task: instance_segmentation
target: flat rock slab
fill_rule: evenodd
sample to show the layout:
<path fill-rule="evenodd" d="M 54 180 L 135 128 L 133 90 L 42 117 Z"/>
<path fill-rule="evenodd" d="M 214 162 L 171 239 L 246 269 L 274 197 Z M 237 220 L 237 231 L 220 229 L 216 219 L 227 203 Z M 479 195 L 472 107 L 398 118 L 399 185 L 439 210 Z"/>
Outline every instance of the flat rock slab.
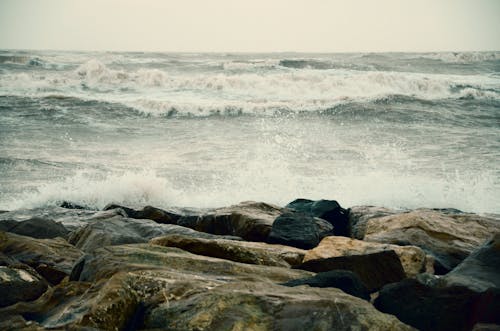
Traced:
<path fill-rule="evenodd" d="M 306 251 L 293 247 L 255 242 L 238 241 L 223 239 L 211 239 L 197 238 L 179 235 L 168 235 L 155 238 L 150 241 L 151 244 L 169 247 L 176 247 L 195 254 L 214 257 L 243 263 L 285 267 L 295 266 L 301 264 Z"/>
<path fill-rule="evenodd" d="M 302 278 L 310 276 L 310 272 L 270 266 L 253 265 L 198 255 L 193 254 L 177 248 L 145 244 L 132 244 L 128 245 L 109 246 L 95 250 L 86 256 L 72 274 L 72 279 L 83 281 L 94 281 L 108 277 L 120 271 L 137 271 L 141 270 L 162 271 L 172 276 L 177 275 L 182 278 L 194 278 L 215 279 L 230 281 L 240 278 L 249 279 L 265 279 L 278 282 L 283 282 L 292 279 Z"/>
<path fill-rule="evenodd" d="M 402 266 L 397 254 L 393 251 L 384 251 L 380 252 L 362 255 L 354 255 L 314 260 L 310 260 L 304 263 L 297 268 L 314 272 L 324 272 L 332 270 L 348 270 L 354 272 L 361 280 L 370 292 L 374 292 L 389 283 L 398 282 L 405 278 L 405 274 Z"/>
<path fill-rule="evenodd" d="M 500 232 L 500 222 L 494 219 L 471 214 L 459 213 L 455 214 L 448 210 L 443 211 L 424 209 L 418 209 L 410 212 L 371 219 L 366 224 L 365 240 L 383 243 L 418 246 L 437 260 L 436 273 L 445 273 L 451 270 L 467 257 L 471 252 L 488 240 L 493 233 Z"/>
<path fill-rule="evenodd" d="M 127 218 L 122 216 L 114 216 L 110 218 L 103 218 L 90 220 L 87 225 L 78 229 L 70 234 L 68 241 L 83 251 L 89 252 L 97 248 L 112 245 L 135 243 L 146 243 L 152 238 L 168 234 L 179 234 L 192 237 L 211 238 L 221 238 L 218 236 L 200 232 L 181 226 L 170 224 L 159 224 L 152 220 Z M 233 239 L 240 239 L 236 237 L 227 237 Z"/>
<path fill-rule="evenodd" d="M 414 246 L 402 246 L 357 240 L 339 236 L 329 236 L 322 239 L 318 246 L 306 252 L 303 262 L 320 259 L 335 257 L 354 255 L 360 255 L 385 251 L 392 250 L 397 254 L 406 273 L 407 277 L 413 277 L 418 274 L 425 271 L 426 265 L 426 255 L 424 251 L 418 247 Z"/>

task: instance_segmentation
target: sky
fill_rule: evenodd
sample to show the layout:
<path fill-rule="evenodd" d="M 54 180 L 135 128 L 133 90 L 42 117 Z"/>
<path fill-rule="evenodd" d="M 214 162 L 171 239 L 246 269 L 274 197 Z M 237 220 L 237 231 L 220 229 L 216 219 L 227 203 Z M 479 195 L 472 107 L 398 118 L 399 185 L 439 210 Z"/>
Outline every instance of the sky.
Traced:
<path fill-rule="evenodd" d="M 411 52 L 438 51 L 473 51 L 500 50 L 500 0 L 244 0 L 43 0 L 0 0 L 0 49 L 24 49 L 132 51 L 209 52 L 378 52 L 401 51 Z"/>

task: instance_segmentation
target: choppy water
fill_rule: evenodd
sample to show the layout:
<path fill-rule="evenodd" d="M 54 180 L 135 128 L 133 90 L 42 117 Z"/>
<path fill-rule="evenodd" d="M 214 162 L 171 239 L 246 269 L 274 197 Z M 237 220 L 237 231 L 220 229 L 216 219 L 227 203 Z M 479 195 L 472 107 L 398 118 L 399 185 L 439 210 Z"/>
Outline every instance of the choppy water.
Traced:
<path fill-rule="evenodd" d="M 284 204 L 297 197 L 337 199 L 342 205 L 371 204 L 393 207 L 452 207 L 475 212 L 500 213 L 500 53 L 350 54 L 191 54 L 44 52 L 0 51 L 0 210 L 49 205 L 64 200 L 100 207 L 111 201 L 137 205 L 216 207 L 247 200 L 256 200 Z"/>

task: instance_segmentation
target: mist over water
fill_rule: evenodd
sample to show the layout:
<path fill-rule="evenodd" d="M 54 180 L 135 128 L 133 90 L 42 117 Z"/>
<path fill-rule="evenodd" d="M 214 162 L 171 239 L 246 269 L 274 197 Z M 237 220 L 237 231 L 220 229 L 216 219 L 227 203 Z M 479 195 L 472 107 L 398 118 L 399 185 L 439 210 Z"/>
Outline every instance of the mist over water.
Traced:
<path fill-rule="evenodd" d="M 191 54 L 40 52 L 0 51 L 0 209 L 8 210 L 49 205 L 65 200 L 100 208 L 110 202 L 134 205 L 217 207 L 251 199 L 282 205 L 298 197 L 336 199 L 344 206 L 370 204 L 391 207 L 452 207 L 467 211 L 500 213 L 500 53 L 350 54 Z"/>

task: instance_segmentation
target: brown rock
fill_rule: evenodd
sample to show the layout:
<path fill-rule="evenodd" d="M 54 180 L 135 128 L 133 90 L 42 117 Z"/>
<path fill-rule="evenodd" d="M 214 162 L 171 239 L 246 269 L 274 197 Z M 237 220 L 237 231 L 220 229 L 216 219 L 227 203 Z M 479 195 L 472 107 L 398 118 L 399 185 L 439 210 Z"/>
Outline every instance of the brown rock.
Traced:
<path fill-rule="evenodd" d="M 297 267 L 298 268 L 314 272 L 324 272 L 332 270 L 348 270 L 353 272 L 358 275 L 361 280 L 371 293 L 376 291 L 386 284 L 400 281 L 405 278 L 405 274 L 399 258 L 394 251 L 389 250 L 375 253 L 360 255 L 351 255 L 322 259 L 310 260 Z"/>
<path fill-rule="evenodd" d="M 266 244 L 267 243 L 238 241 L 222 239 L 208 239 L 196 238 L 178 235 L 168 235 L 161 237 L 155 238 L 150 241 L 151 244 L 170 247 L 176 247 L 195 254 L 214 257 L 239 262 L 251 264 L 287 267 L 299 265 L 301 263 L 306 251 L 300 249 L 287 246 Z"/>
<path fill-rule="evenodd" d="M 351 237 L 356 239 L 363 240 L 365 235 L 366 228 L 366 224 L 370 219 L 382 217 L 399 213 L 403 211 L 399 211 L 382 207 L 370 206 L 355 206 L 350 208 L 349 219 L 349 226 Z"/>
<path fill-rule="evenodd" d="M 425 209 L 418 209 L 410 212 L 371 219 L 367 221 L 365 240 L 383 243 L 418 246 L 428 253 L 434 256 L 437 262 L 435 266 L 437 273 L 446 273 L 457 265 L 494 233 L 500 231 L 500 222 L 494 219 L 479 216 L 474 214 L 454 213 L 450 211 L 441 211 Z"/>
<path fill-rule="evenodd" d="M 197 216 L 191 216 L 181 217 L 176 224 L 196 229 L 194 230 L 220 235 L 228 235 L 237 236 L 249 241 L 266 241 L 272 227 L 274 220 L 282 213 L 283 209 L 277 206 L 260 202 L 253 202 L 249 201 L 232 206 L 215 210 L 214 212 Z"/>
<path fill-rule="evenodd" d="M 406 273 L 407 277 L 412 277 L 419 273 L 426 271 L 426 255 L 419 247 L 413 246 L 402 246 L 387 244 L 383 244 L 358 240 L 337 236 L 330 236 L 324 238 L 317 247 L 308 251 L 305 256 L 303 262 L 320 259 L 350 255 L 360 255 L 384 251 L 393 250 L 397 254 Z"/>
<path fill-rule="evenodd" d="M 70 275 L 72 269 L 75 263 L 83 254 L 80 250 L 71 245 L 62 238 L 44 239 L 37 239 L 14 234 L 10 233 L 0 232 L 0 252 L 19 261 L 28 265 L 34 269 L 52 284 L 57 284 L 65 277 Z"/>
<path fill-rule="evenodd" d="M 337 289 L 331 288 L 288 287 L 271 284 L 262 284 L 249 282 L 223 284 L 191 295 L 185 295 L 179 300 L 168 301 L 151 310 L 145 317 L 145 328 L 190 331 L 215 330 L 287 330 L 291 331 L 298 330 L 411 330 L 414 329 L 402 323 L 393 316 L 381 313 L 374 309 L 372 305 L 361 299 L 348 295 Z"/>
<path fill-rule="evenodd" d="M 228 281 L 241 278 L 264 279 L 279 282 L 284 282 L 292 279 L 308 277 L 311 273 L 301 270 L 296 270 L 277 267 L 245 264 L 221 259 L 192 254 L 177 248 L 145 244 L 132 244 L 128 245 L 109 246 L 95 250 L 86 256 L 82 262 L 81 273 L 72 275 L 72 279 L 84 281 L 94 281 L 108 277 L 122 270 L 131 271 L 138 271 L 142 270 L 159 271 L 182 278 L 188 277 L 196 277 L 222 279 Z"/>

